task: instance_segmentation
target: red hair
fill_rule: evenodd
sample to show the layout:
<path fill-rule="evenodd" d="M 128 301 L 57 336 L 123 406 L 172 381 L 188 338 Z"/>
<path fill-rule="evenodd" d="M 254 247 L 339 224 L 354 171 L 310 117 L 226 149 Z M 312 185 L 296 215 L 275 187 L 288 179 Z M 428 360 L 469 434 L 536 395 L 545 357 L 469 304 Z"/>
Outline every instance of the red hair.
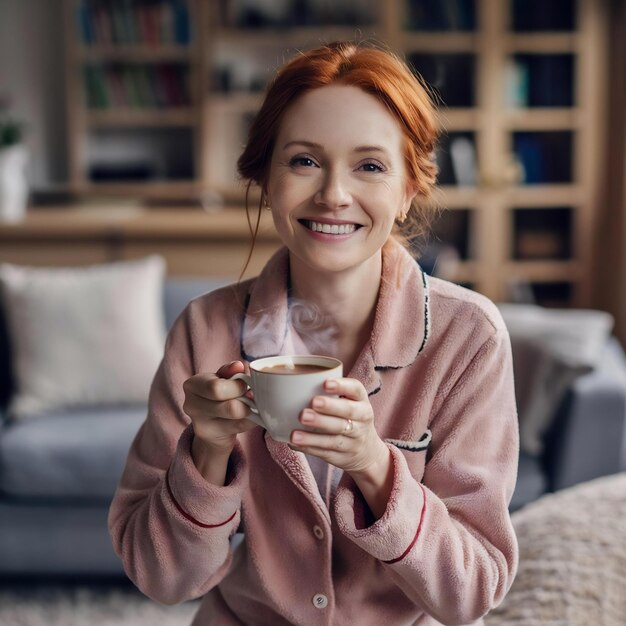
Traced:
<path fill-rule="evenodd" d="M 437 135 L 434 106 L 426 89 L 403 61 L 392 53 L 372 46 L 347 42 L 336 42 L 313 50 L 300 53 L 280 69 L 269 85 L 264 101 L 251 126 L 246 146 L 237 163 L 238 174 L 248 182 L 246 200 L 252 183 L 258 184 L 262 192 L 260 207 L 263 202 L 275 143 L 284 113 L 297 98 L 314 89 L 333 84 L 340 84 L 358 87 L 383 103 L 398 122 L 405 137 L 405 156 L 407 177 L 421 200 L 430 197 L 436 180 L 437 169 L 433 157 Z M 425 233 L 428 223 L 427 215 L 423 210 L 411 211 L 410 219 L 398 227 L 406 238 L 414 238 Z"/>

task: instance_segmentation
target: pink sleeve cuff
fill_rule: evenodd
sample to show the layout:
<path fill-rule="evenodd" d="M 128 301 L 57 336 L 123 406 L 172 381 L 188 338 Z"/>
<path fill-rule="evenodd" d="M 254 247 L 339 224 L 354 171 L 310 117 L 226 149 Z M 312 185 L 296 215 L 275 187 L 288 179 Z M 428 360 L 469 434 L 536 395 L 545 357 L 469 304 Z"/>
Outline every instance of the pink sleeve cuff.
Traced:
<path fill-rule="evenodd" d="M 364 527 L 368 506 L 353 480 L 345 475 L 336 492 L 335 513 L 341 532 L 353 541 L 362 549 L 381 561 L 391 564 L 401 561 L 414 547 L 419 539 L 426 507 L 425 492 L 421 484 L 414 480 L 403 454 L 395 446 L 387 444 L 391 451 L 394 467 L 393 485 L 386 511 L 382 517 L 369 526 Z"/>
<path fill-rule="evenodd" d="M 177 448 L 171 464 L 166 474 L 164 487 L 169 498 L 180 515 L 197 526 L 204 528 L 215 528 L 223 526 L 231 526 L 234 533 L 239 523 L 239 514 L 242 493 L 247 479 L 247 466 L 239 444 L 237 442 L 229 460 L 229 485 L 219 487 L 211 484 L 204 479 L 195 466 L 191 454 L 191 445 L 193 438 L 193 429 L 190 424 L 183 432 L 178 442 Z"/>

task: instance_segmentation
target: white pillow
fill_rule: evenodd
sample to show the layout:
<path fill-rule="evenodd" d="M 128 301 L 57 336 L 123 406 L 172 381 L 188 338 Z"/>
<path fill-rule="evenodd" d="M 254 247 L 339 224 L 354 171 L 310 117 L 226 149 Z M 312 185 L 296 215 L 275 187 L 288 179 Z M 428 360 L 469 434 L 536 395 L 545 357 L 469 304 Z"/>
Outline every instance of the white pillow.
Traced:
<path fill-rule="evenodd" d="M 165 263 L 162 257 L 152 256 L 139 260 L 76 268 L 39 268 L 0 264 L 0 288 L 4 303 L 11 343 L 13 368 L 16 390 L 9 409 L 11 415 L 19 418 L 36 415 L 57 409 L 78 406 L 145 403 L 150 384 L 163 352 L 165 332 L 162 298 Z"/>

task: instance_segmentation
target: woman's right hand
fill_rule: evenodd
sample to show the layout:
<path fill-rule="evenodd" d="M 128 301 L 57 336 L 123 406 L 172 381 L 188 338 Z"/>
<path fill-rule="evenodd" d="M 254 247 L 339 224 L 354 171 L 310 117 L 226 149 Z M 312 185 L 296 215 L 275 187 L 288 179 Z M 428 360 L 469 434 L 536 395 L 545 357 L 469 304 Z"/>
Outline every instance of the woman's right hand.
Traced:
<path fill-rule="evenodd" d="M 238 400 L 248 389 L 243 380 L 228 380 L 231 376 L 245 371 L 244 365 L 240 360 L 222 366 L 215 374 L 203 373 L 195 375 L 185 381 L 183 385 L 185 395 L 183 410 L 192 420 L 194 432 L 194 446 L 201 444 L 207 451 L 229 455 L 235 445 L 236 435 L 254 428 L 255 423 L 245 418 L 251 413 L 247 405 Z"/>

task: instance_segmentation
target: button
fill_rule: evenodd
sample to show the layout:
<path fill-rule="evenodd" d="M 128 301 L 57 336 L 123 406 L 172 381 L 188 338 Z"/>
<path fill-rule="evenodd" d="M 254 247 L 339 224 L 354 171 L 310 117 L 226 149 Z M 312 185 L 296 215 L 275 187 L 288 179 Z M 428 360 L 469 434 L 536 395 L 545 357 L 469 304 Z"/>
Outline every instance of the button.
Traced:
<path fill-rule="evenodd" d="M 327 598 L 324 594 L 317 594 L 313 597 L 312 601 L 314 606 L 319 609 L 323 609 L 327 607 L 328 603 L 328 599 Z"/>
<path fill-rule="evenodd" d="M 324 538 L 324 533 L 323 529 L 320 526 L 316 525 L 313 527 L 313 531 L 316 538 L 320 540 Z"/>

